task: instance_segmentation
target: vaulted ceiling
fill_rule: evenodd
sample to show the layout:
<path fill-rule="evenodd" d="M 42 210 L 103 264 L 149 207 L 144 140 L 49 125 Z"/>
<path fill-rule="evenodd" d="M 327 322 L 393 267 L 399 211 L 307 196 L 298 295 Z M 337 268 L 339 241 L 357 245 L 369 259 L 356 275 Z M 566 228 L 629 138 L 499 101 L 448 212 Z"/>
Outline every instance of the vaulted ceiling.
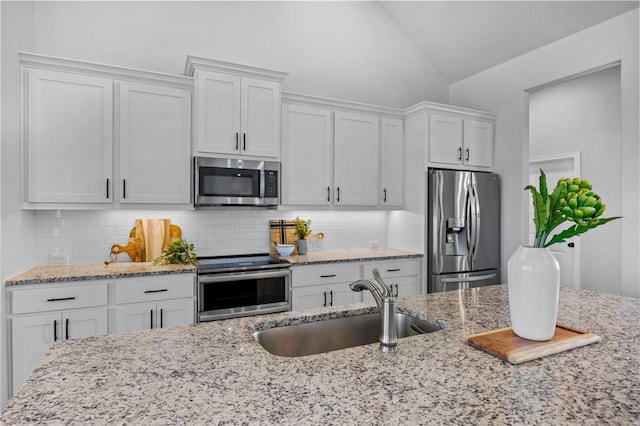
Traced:
<path fill-rule="evenodd" d="M 533 50 L 638 7 L 640 0 L 630 1 L 383 1 L 377 2 L 406 36 L 417 48 L 438 70 L 450 84 Z"/>

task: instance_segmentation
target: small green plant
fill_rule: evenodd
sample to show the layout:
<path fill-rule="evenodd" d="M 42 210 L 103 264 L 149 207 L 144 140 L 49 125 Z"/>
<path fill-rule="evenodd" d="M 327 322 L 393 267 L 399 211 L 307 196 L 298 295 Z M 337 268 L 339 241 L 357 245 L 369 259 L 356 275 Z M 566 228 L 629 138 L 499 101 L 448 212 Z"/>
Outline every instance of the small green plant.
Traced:
<path fill-rule="evenodd" d="M 306 239 L 306 238 L 311 232 L 310 226 L 311 222 L 310 220 L 304 221 L 306 220 L 303 220 L 298 217 L 297 216 L 294 222 L 296 236 L 300 239 Z"/>
<path fill-rule="evenodd" d="M 551 194 L 548 194 L 546 177 L 541 168 L 539 180 L 539 190 L 530 184 L 523 189 L 531 191 L 533 202 L 535 233 L 534 247 L 546 247 L 584 233 L 589 230 L 621 217 L 600 218 L 606 207 L 602 202 L 599 195 L 591 191 L 592 185 L 586 180 L 578 178 L 561 178 Z M 547 240 L 555 228 L 568 221 L 575 223 L 554 236 L 548 241 Z"/>
<path fill-rule="evenodd" d="M 193 244 L 189 244 L 184 240 L 178 240 L 169 244 L 166 250 L 162 252 L 162 255 L 152 261 L 157 264 L 191 264 L 196 265 L 198 261 L 195 253 Z"/>

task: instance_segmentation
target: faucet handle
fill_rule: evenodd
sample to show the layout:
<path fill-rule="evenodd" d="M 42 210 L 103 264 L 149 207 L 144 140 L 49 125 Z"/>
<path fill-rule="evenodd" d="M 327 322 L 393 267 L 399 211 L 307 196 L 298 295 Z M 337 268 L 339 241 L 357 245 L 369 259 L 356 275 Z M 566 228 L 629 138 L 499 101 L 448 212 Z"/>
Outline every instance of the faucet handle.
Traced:
<path fill-rule="evenodd" d="M 385 297 L 393 297 L 393 292 L 392 288 L 383 281 L 377 268 L 374 267 L 372 271 L 373 278 L 380 284 L 385 291 Z"/>

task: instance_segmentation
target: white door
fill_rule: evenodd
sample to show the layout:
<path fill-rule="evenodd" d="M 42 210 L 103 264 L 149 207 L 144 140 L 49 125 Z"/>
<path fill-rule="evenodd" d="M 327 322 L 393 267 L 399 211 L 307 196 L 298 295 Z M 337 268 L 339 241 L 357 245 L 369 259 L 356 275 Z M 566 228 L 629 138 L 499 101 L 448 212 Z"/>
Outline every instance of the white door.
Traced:
<path fill-rule="evenodd" d="M 332 199 L 332 173 L 333 169 L 332 148 L 332 114 L 330 110 L 293 104 L 283 104 L 282 181 L 282 205 L 329 205 Z"/>
<path fill-rule="evenodd" d="M 335 199 L 334 204 L 349 206 L 378 206 L 379 168 L 379 126 L 377 117 L 363 114 L 340 112 L 335 112 L 334 163 L 335 189 Z"/>
<path fill-rule="evenodd" d="M 304 287 L 297 287 L 292 289 L 292 310 L 305 310 L 328 306 L 329 301 L 328 297 L 329 297 L 326 286 L 308 286 Z"/>
<path fill-rule="evenodd" d="M 102 78 L 47 70 L 29 69 L 26 108 L 27 198 L 28 202 L 79 203 L 111 203 L 112 197 L 110 187 L 112 179 L 113 155 L 113 84 L 111 80 Z"/>
<path fill-rule="evenodd" d="M 157 304 L 157 311 L 155 328 L 165 328 L 193 324 L 194 320 L 195 303 L 193 299 L 178 299 L 159 302 Z"/>
<path fill-rule="evenodd" d="M 107 334 L 107 308 L 97 308 L 92 309 L 62 312 L 62 339 L 72 339 L 90 337 Z"/>
<path fill-rule="evenodd" d="M 493 123 L 486 122 L 475 120 L 465 119 L 463 137 L 464 142 L 463 159 L 465 165 L 472 166 L 492 168 L 493 164 L 493 151 L 494 127 Z"/>
<path fill-rule="evenodd" d="M 383 118 L 381 121 L 381 131 L 380 135 L 381 143 L 381 184 L 380 205 L 386 207 L 402 207 L 403 203 L 404 152 L 403 131 L 403 121 L 398 119 L 393 119 Z"/>
<path fill-rule="evenodd" d="M 213 153 L 230 154 L 239 153 L 240 141 L 240 78 L 232 75 L 196 70 L 195 75 L 196 106 L 195 107 L 196 151 L 203 153 Z"/>
<path fill-rule="evenodd" d="M 539 182 L 540 168 L 545 172 L 549 194 L 551 193 L 557 182 L 560 178 L 569 177 L 580 177 L 580 153 L 573 153 L 558 156 L 539 158 L 531 158 L 529 164 L 529 183 L 539 189 Z M 570 239 L 564 243 L 558 243 L 550 246 L 550 250 L 554 255 L 560 264 L 561 276 L 561 285 L 571 287 L 580 288 L 580 237 Z M 533 222 L 533 205 L 529 202 L 529 227 L 530 243 L 532 243 L 535 235 L 535 228 Z M 569 226 L 556 228 L 554 234 Z"/>
<path fill-rule="evenodd" d="M 361 292 L 356 292 L 350 289 L 349 283 L 339 283 L 337 284 L 329 285 L 327 289 L 329 292 L 329 299 L 328 306 L 336 306 L 357 303 L 361 301 Z"/>
<path fill-rule="evenodd" d="M 148 330 L 154 328 L 156 320 L 156 303 L 141 303 L 139 304 L 135 304 L 119 306 L 115 308 L 116 321 L 115 320 L 116 328 L 115 333 L 119 333 L 142 330 Z"/>
<path fill-rule="evenodd" d="M 240 154 L 245 155 L 280 158 L 281 140 L 280 136 L 281 116 L 280 83 L 248 78 L 241 78 L 241 125 Z"/>
<path fill-rule="evenodd" d="M 462 164 L 463 121 L 462 118 L 445 115 L 435 114 L 429 114 L 429 151 L 428 162 L 432 163 L 455 164 Z"/>
<path fill-rule="evenodd" d="M 54 338 L 60 339 L 61 334 L 61 317 L 60 313 L 49 313 L 51 314 L 33 315 L 17 318 L 13 318 L 11 322 L 12 338 L 11 342 L 12 364 L 12 384 L 13 394 L 15 395 L 25 381 L 36 367 L 54 342 Z"/>
<path fill-rule="evenodd" d="M 119 145 L 120 157 L 119 190 L 121 203 L 190 204 L 190 92 L 182 89 L 138 83 L 122 82 L 120 86 L 120 138 Z"/>

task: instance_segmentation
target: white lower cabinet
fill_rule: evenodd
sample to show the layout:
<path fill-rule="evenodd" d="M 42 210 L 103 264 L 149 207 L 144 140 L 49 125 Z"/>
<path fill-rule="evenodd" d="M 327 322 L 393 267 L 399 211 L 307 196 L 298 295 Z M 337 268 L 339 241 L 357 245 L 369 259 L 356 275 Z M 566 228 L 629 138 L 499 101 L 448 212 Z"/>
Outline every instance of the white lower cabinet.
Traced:
<path fill-rule="evenodd" d="M 367 262 L 363 264 L 363 277 L 369 280 L 373 280 L 373 269 L 377 268 L 380 275 L 385 283 L 391 286 L 393 292 L 395 297 L 413 296 L 421 293 L 421 283 L 422 279 L 421 268 L 421 259 L 398 259 L 396 260 L 390 260 Z M 363 301 L 372 301 L 373 299 L 370 293 L 366 292 L 363 296 Z"/>
<path fill-rule="evenodd" d="M 193 273 L 109 280 L 97 280 L 43 284 L 6 286 L 9 304 L 8 317 L 11 334 L 9 342 L 9 352 L 11 356 L 11 388 L 14 395 L 37 366 L 54 342 L 151 328 L 162 328 L 195 323 L 195 279 Z"/>
<path fill-rule="evenodd" d="M 356 303 L 360 301 L 359 293 L 353 291 L 348 287 L 348 283 L 341 283 L 329 285 L 315 285 L 292 288 L 292 310 L 304 310 L 330 306 L 337 306 L 347 304 Z"/>

